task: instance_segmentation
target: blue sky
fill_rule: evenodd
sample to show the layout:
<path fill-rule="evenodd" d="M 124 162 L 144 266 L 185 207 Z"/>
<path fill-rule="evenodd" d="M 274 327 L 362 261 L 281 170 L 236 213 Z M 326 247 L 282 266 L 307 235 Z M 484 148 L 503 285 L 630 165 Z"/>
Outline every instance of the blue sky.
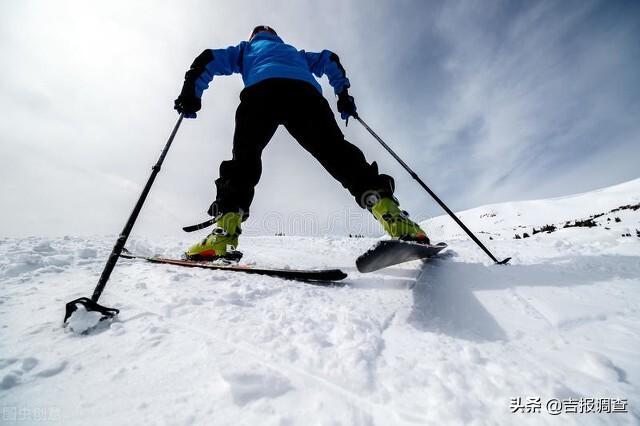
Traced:
<path fill-rule="evenodd" d="M 595 189 L 638 177 L 640 150 L 640 3 L 633 1 L 482 1 L 431 1 L 219 2 L 197 1 L 174 2 L 140 1 L 87 2 L 62 0 L 54 1 L 3 2 L 0 6 L 0 47 L 4 55 L 0 75 L 0 129 L 3 141 L 0 147 L 1 235 L 118 233 L 176 119 L 171 103 L 179 91 L 184 72 L 200 50 L 238 44 L 256 24 L 271 24 L 286 42 L 305 50 L 331 49 L 339 54 L 348 74 L 361 115 L 455 211 L 493 202 L 558 196 Z M 184 123 L 135 230 L 138 235 L 178 234 L 180 226 L 200 220 L 215 194 L 213 184 L 220 162 L 230 156 L 234 114 L 242 84 L 240 76 L 216 78 L 204 96 L 200 118 Z M 255 233 L 276 231 L 318 233 L 379 232 L 366 213 L 360 212 L 349 195 L 283 130 L 279 130 L 264 155 L 264 170 L 247 227 Z M 420 220 L 442 212 L 356 122 L 343 129 L 346 137 L 397 179 L 397 194 L 403 206 Z M 331 89 L 324 80 L 325 94 L 335 106 Z"/>

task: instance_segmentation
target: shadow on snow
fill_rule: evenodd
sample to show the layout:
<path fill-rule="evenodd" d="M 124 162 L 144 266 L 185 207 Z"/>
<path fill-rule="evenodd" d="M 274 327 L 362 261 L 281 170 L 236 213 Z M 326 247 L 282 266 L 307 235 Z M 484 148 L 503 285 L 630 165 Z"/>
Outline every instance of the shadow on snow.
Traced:
<path fill-rule="evenodd" d="M 501 290 L 520 287 L 563 287 L 586 286 L 613 279 L 636 279 L 640 274 L 640 261 L 637 256 L 591 256 L 556 258 L 552 261 L 530 265 L 511 265 L 504 267 L 475 263 L 453 262 L 441 259 L 434 259 L 424 263 L 412 289 L 414 301 L 409 319 L 410 324 L 421 330 L 444 333 L 453 337 L 480 342 L 507 340 L 507 335 L 492 315 L 475 296 L 474 292 L 489 290 Z"/>

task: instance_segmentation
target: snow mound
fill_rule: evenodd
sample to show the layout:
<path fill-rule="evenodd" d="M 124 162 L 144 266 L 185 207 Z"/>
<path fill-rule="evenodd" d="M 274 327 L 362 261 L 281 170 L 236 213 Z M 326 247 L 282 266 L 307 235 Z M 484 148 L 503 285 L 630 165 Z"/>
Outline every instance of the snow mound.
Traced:
<path fill-rule="evenodd" d="M 87 331 L 96 327 L 99 323 L 103 315 L 94 311 L 87 311 L 83 305 L 78 304 L 76 310 L 71 315 L 67 321 L 67 326 L 69 330 L 75 333 L 80 334 L 86 333 Z"/>

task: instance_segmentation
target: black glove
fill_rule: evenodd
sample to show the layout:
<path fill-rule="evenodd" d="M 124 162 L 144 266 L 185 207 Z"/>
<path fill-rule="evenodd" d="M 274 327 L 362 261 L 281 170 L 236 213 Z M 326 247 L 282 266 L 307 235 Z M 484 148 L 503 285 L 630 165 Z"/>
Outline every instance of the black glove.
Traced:
<path fill-rule="evenodd" d="M 187 93 L 186 94 L 184 90 L 175 101 L 174 104 L 174 108 L 178 113 L 183 114 L 185 118 L 196 118 L 197 114 L 195 113 L 201 109 L 201 99 L 192 94 Z"/>
<path fill-rule="evenodd" d="M 348 88 L 344 88 L 338 95 L 338 99 L 337 106 L 338 110 L 341 114 L 341 118 L 348 123 L 348 118 L 351 116 L 358 119 L 357 109 L 355 103 L 354 98 L 348 94 Z"/>

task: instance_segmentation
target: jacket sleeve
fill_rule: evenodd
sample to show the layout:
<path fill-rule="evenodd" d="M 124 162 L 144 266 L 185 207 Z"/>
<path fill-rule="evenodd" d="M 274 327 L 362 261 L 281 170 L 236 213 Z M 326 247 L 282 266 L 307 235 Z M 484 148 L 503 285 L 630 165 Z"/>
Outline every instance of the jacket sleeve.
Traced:
<path fill-rule="evenodd" d="M 333 87 L 336 95 L 343 91 L 345 89 L 350 87 L 350 82 L 346 76 L 346 72 L 341 64 L 338 56 L 334 53 L 328 50 L 324 50 L 318 53 L 312 52 L 306 52 L 303 50 L 299 52 L 305 56 L 308 65 L 311 72 L 319 78 L 326 74 L 332 87 Z"/>
<path fill-rule="evenodd" d="M 237 46 L 231 46 L 225 49 L 209 49 L 205 50 L 195 59 L 190 68 L 185 75 L 185 79 L 182 93 L 186 93 L 201 98 L 203 91 L 207 89 L 214 76 L 225 75 L 229 75 L 241 72 L 241 58 L 243 50 L 243 42 Z"/>

